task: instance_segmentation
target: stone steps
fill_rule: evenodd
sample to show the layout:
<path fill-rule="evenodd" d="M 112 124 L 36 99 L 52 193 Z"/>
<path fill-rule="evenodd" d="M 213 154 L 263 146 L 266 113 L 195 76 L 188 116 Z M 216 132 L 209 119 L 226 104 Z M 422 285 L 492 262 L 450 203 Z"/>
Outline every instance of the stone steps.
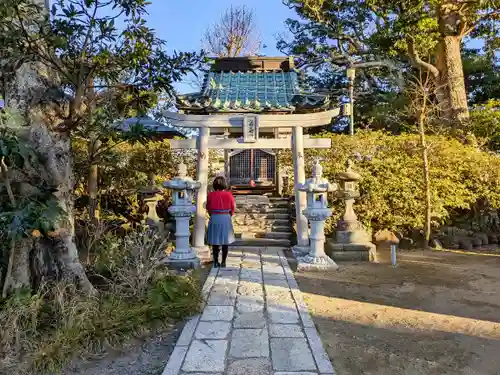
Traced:
<path fill-rule="evenodd" d="M 287 239 L 281 239 L 259 238 L 251 238 L 249 239 L 237 239 L 232 245 L 233 247 L 250 246 L 266 247 L 271 246 L 278 246 L 291 247 L 291 241 Z"/>
<path fill-rule="evenodd" d="M 290 216 L 288 213 L 243 213 L 235 212 L 235 215 L 232 217 L 236 220 L 240 219 L 241 220 L 249 219 L 251 220 L 255 220 L 272 219 L 274 220 L 279 219 L 283 220 L 285 219 L 289 220 Z"/>
<path fill-rule="evenodd" d="M 233 223 L 235 231 L 236 241 L 231 247 L 233 249 L 251 249 L 274 248 L 285 250 L 291 246 L 292 229 L 290 221 L 289 206 L 289 200 L 285 198 L 276 197 L 254 196 L 238 196 L 235 198 L 236 204 L 235 214 L 233 218 Z"/>
<path fill-rule="evenodd" d="M 253 231 L 255 232 L 249 231 L 244 231 L 240 233 L 235 233 L 236 238 L 241 238 L 242 240 L 247 239 L 290 239 L 293 233 L 289 232 L 265 232 Z"/>
<path fill-rule="evenodd" d="M 245 207 L 239 207 L 241 208 L 236 207 L 235 212 L 235 213 L 246 214 L 244 213 L 253 214 L 287 214 L 288 216 L 289 210 L 288 208 L 270 208 L 260 207 L 256 206 L 251 208 Z"/>
<path fill-rule="evenodd" d="M 276 224 L 260 225 L 259 226 L 253 225 L 252 226 L 248 225 L 240 225 L 234 224 L 234 230 L 238 232 L 252 232 L 256 233 L 260 231 L 263 232 L 278 232 L 282 233 L 284 232 L 289 233 L 293 232 L 288 220 L 281 225 Z"/>
<path fill-rule="evenodd" d="M 288 209 L 289 205 L 288 201 L 278 202 L 259 203 L 255 203 L 241 202 L 236 201 L 235 203 L 237 208 L 248 207 L 263 207 L 271 209 L 284 208 Z"/>

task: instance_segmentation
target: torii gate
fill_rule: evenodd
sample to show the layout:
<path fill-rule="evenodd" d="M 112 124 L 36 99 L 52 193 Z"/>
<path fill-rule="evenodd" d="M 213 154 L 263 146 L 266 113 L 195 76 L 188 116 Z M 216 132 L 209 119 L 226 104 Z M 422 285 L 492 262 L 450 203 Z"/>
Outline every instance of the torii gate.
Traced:
<path fill-rule="evenodd" d="M 171 140 L 171 147 L 175 149 L 197 149 L 197 179 L 201 184 L 201 188 L 197 191 L 195 225 L 194 246 L 201 260 L 210 258 L 210 253 L 208 247 L 205 243 L 205 233 L 206 201 L 208 189 L 209 149 L 283 149 L 292 148 L 294 175 L 294 186 L 305 183 L 304 148 L 310 148 L 323 149 L 331 147 L 331 140 L 322 138 L 308 138 L 304 136 L 304 128 L 323 126 L 330 124 L 333 117 L 339 116 L 341 112 L 339 108 L 327 111 L 303 114 L 235 114 L 197 115 L 181 114 L 167 111 L 163 114 L 174 126 L 188 128 L 196 128 L 200 131 L 197 139 L 177 140 Z M 295 189 L 297 228 L 297 244 L 298 250 L 305 250 L 309 245 L 308 222 L 302 212 L 306 207 L 306 194 Z M 287 130 L 291 133 L 291 137 L 284 138 L 259 138 L 259 129 L 270 130 L 269 128 Z M 225 129 L 232 133 L 242 134 L 241 139 L 218 139 L 209 137 L 213 128 L 215 133 Z"/>

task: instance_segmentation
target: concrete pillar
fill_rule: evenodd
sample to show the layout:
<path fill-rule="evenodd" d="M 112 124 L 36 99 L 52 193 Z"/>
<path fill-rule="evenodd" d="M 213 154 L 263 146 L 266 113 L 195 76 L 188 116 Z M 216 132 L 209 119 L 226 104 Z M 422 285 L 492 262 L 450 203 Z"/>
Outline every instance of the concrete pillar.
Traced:
<path fill-rule="evenodd" d="M 207 127 L 200 127 L 197 145 L 198 150 L 197 161 L 197 179 L 201 184 L 201 186 L 197 192 L 196 203 L 195 225 L 194 242 L 194 247 L 202 263 L 210 261 L 211 257 L 209 247 L 205 244 L 206 214 L 206 202 L 208 190 L 209 151 L 208 142 L 210 134 L 210 129 Z"/>
<path fill-rule="evenodd" d="M 307 200 L 306 193 L 294 188 L 295 192 L 296 217 L 297 229 L 297 246 L 294 247 L 294 253 L 298 254 L 303 253 L 309 253 L 308 219 L 303 215 L 303 210 L 306 209 Z M 293 127 L 292 144 L 292 155 L 294 170 L 294 187 L 305 183 L 305 164 L 303 127 L 299 126 Z"/>

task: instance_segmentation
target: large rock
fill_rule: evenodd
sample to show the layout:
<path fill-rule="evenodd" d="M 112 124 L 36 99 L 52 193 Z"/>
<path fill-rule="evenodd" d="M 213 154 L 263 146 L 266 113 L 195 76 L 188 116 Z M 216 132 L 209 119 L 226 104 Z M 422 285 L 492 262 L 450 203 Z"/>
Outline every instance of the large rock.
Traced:
<path fill-rule="evenodd" d="M 482 239 L 477 237 L 470 237 L 471 240 L 474 247 L 481 247 L 483 244 Z"/>
<path fill-rule="evenodd" d="M 374 236 L 373 242 L 376 244 L 382 243 L 395 244 L 399 244 L 400 241 L 397 235 L 393 232 L 386 229 L 385 229 L 376 233 Z"/>
<path fill-rule="evenodd" d="M 464 250 L 472 250 L 473 248 L 473 243 L 471 238 L 467 237 L 458 237 L 453 241 L 456 241 L 461 249 Z"/>
<path fill-rule="evenodd" d="M 391 245 L 399 245 L 400 241 L 397 235 L 393 232 L 386 229 L 378 232 L 374 235 L 374 242 L 376 246 L 376 252 L 372 253 L 371 260 L 376 263 L 391 263 Z"/>
<path fill-rule="evenodd" d="M 489 239 L 487 234 L 480 232 L 476 232 L 478 233 L 474 233 L 474 237 L 478 238 L 482 241 L 482 245 L 488 245 L 489 243 Z"/>

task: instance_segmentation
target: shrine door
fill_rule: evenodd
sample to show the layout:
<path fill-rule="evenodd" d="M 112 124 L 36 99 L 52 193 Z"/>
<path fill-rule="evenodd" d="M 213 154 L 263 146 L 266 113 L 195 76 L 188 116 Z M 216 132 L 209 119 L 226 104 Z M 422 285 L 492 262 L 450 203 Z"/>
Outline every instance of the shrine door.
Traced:
<path fill-rule="evenodd" d="M 238 150 L 229 154 L 229 169 L 230 185 L 248 185 L 252 179 L 258 184 L 267 185 L 274 185 L 276 172 L 276 155 L 271 152 L 258 149 L 248 149 L 244 150 Z"/>

